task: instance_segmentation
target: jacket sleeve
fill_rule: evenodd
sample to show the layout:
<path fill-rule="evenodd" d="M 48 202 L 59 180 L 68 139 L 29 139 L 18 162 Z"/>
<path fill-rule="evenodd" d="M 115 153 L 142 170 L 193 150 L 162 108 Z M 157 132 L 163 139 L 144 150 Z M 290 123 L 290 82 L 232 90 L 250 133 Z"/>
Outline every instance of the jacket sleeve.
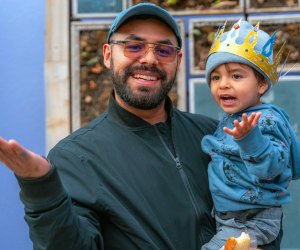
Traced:
<path fill-rule="evenodd" d="M 291 155 L 290 157 L 291 137 L 287 125 L 278 117 L 271 117 L 273 118 L 265 117 L 261 118 L 258 126 L 254 127 L 249 134 L 242 138 L 235 140 L 240 148 L 240 154 L 249 172 L 262 180 L 271 180 L 283 173 L 286 175 L 291 175 L 290 165 Z"/>
<path fill-rule="evenodd" d="M 34 249 L 42 250 L 46 249 L 61 250 L 103 249 L 102 238 L 100 232 L 100 226 L 96 214 L 90 209 L 73 204 L 62 183 L 55 167 L 52 167 L 51 171 L 45 176 L 38 179 L 31 179 L 17 178 L 21 188 L 20 197 L 25 206 L 25 219 L 29 226 L 30 232 L 30 237 L 33 243 Z"/>

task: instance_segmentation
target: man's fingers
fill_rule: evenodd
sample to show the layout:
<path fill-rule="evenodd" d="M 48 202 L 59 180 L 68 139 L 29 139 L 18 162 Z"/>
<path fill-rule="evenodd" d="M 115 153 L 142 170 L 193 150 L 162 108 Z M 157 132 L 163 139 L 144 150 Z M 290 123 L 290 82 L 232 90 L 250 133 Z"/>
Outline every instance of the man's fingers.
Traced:
<path fill-rule="evenodd" d="M 30 157 L 30 153 L 26 149 L 19 145 L 16 141 L 12 140 L 6 141 L 2 139 L 0 143 L 0 161 L 2 162 L 9 168 L 14 172 L 18 169 L 24 165 L 24 160 L 26 160 Z"/>
<path fill-rule="evenodd" d="M 22 146 L 17 142 L 15 140 L 11 140 L 7 141 L 0 137 L 0 161 L 2 162 L 17 175 L 23 177 L 39 177 L 44 175 L 50 170 L 50 166 L 46 159 L 28 150 Z"/>

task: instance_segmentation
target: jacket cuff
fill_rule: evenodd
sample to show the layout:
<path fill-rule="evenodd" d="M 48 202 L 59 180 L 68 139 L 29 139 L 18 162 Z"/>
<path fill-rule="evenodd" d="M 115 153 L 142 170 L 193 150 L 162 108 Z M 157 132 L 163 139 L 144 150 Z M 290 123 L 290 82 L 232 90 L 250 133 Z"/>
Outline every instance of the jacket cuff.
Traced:
<path fill-rule="evenodd" d="M 60 179 L 56 168 L 53 165 L 50 170 L 46 175 L 39 178 L 24 178 L 16 176 L 18 182 L 21 189 L 20 193 L 20 197 L 22 201 L 27 209 L 35 209 L 33 210 L 48 208 L 52 206 L 58 202 L 60 202 L 65 198 L 67 198 L 67 195 L 62 184 Z"/>

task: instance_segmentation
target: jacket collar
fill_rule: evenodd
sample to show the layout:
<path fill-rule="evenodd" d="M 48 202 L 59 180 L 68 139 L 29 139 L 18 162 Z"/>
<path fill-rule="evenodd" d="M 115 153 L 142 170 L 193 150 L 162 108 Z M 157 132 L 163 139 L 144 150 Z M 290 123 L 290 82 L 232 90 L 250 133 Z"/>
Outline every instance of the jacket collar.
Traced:
<path fill-rule="evenodd" d="M 108 112 L 110 116 L 111 116 L 119 122 L 125 125 L 132 127 L 151 126 L 149 123 L 137 116 L 123 108 L 116 102 L 114 94 L 114 91 L 112 91 L 110 96 L 108 108 Z M 168 119 L 173 116 L 173 107 L 171 99 L 167 96 L 166 98 L 165 105 L 165 109 L 167 110 L 168 118 Z"/>

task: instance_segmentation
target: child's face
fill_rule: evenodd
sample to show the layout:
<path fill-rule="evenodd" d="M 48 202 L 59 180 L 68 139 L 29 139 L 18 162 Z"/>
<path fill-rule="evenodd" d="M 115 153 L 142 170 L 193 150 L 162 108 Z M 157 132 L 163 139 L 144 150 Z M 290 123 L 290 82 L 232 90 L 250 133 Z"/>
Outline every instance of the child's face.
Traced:
<path fill-rule="evenodd" d="M 225 112 L 230 114 L 239 112 L 251 106 L 255 106 L 260 104 L 260 98 L 263 93 L 267 90 L 268 84 L 266 80 L 261 81 L 259 82 L 252 68 L 244 64 L 238 63 L 227 63 L 219 66 L 211 73 L 210 78 L 210 86 L 211 92 L 213 97 L 217 103 Z"/>

